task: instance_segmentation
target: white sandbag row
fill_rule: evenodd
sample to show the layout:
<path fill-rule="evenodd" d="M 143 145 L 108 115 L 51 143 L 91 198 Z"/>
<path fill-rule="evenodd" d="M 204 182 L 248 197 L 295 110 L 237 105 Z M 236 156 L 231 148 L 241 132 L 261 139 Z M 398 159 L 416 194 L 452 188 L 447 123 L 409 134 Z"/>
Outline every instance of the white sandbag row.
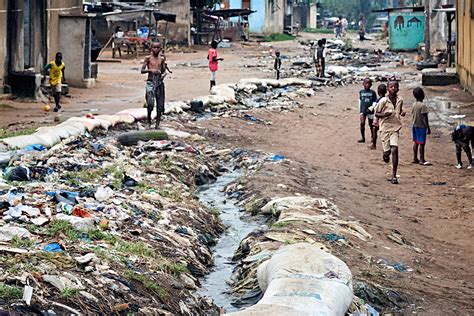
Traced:
<path fill-rule="evenodd" d="M 30 135 L 25 135 L 5 138 L 0 141 L 7 145 L 8 149 L 12 150 L 21 149 L 31 145 L 39 144 L 47 148 L 50 148 L 64 139 L 74 136 L 83 135 L 86 131 L 91 132 L 96 128 L 100 128 L 107 129 L 119 123 L 125 123 L 129 124 L 134 122 L 136 120 L 133 116 L 126 114 L 122 114 L 118 115 L 98 115 L 93 118 L 81 117 L 76 117 L 70 118 L 64 122 L 54 126 L 39 127 L 36 132 Z"/>
<path fill-rule="evenodd" d="M 257 304 L 242 311 L 228 314 L 237 316 L 291 315 L 313 315 L 317 316 L 328 315 L 345 315 L 352 302 L 353 297 L 352 280 L 352 275 L 350 270 L 342 260 L 308 243 L 298 243 L 280 248 L 271 258 L 260 265 L 257 271 L 258 285 L 264 293 L 262 298 Z"/>
<path fill-rule="evenodd" d="M 216 95 L 207 95 L 209 96 L 204 96 L 198 97 L 193 99 L 192 102 L 202 102 L 204 107 L 213 106 L 219 105 L 225 103 L 225 97 Z"/>
<path fill-rule="evenodd" d="M 164 114 L 172 114 L 170 113 L 178 114 L 182 113 L 185 111 L 189 110 L 191 107 L 188 103 L 181 101 L 171 101 L 165 103 L 165 109 Z"/>
<path fill-rule="evenodd" d="M 224 84 L 220 85 L 218 85 L 213 87 L 211 90 L 211 95 L 214 95 L 223 97 L 225 102 L 229 103 L 230 104 L 236 104 L 237 102 L 235 92 L 234 85 Z"/>
<path fill-rule="evenodd" d="M 306 87 L 311 87 L 313 83 L 309 80 L 307 80 L 296 78 L 286 78 L 278 80 L 274 79 L 267 79 L 249 78 L 241 79 L 237 85 L 239 87 L 245 87 L 249 85 L 254 85 L 258 86 L 260 85 L 274 87 L 274 88 L 290 86 L 295 85 L 300 85 Z"/>

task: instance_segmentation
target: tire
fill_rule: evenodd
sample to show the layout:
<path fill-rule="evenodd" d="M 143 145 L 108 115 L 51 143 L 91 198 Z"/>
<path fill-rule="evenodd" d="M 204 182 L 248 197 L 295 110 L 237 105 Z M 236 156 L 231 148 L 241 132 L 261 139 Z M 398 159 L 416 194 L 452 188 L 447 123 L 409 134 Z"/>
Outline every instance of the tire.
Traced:
<path fill-rule="evenodd" d="M 130 146 L 137 145 L 139 141 L 160 140 L 167 140 L 168 136 L 166 132 L 159 130 L 151 130 L 149 131 L 138 131 L 128 132 L 120 135 L 116 138 L 120 144 L 124 146 Z"/>

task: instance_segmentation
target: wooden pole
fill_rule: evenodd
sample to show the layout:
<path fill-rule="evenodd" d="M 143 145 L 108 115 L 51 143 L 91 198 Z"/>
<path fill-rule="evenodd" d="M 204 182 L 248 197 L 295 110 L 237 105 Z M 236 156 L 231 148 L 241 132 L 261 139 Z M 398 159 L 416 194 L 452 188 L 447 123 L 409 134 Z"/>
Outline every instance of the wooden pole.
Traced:
<path fill-rule="evenodd" d="M 430 0 L 425 0 L 425 28 L 424 32 L 425 40 L 425 60 L 427 60 L 431 57 L 430 53 L 431 47 L 430 49 L 431 44 L 430 37 L 430 29 L 431 15 L 431 11 Z"/>
<path fill-rule="evenodd" d="M 98 55 L 99 58 L 103 52 L 112 41 L 114 37 L 114 34 L 113 34 L 105 45 L 101 50 Z"/>

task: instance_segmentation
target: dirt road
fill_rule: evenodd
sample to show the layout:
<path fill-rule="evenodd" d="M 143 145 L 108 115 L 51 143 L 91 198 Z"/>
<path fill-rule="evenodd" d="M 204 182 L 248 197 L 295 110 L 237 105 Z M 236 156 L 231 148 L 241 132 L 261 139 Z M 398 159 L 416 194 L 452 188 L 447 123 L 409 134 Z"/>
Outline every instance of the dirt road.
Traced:
<path fill-rule="evenodd" d="M 187 123 L 188 128 L 200 128 L 215 136 L 217 142 L 222 142 L 234 147 L 245 147 L 279 153 L 296 162 L 299 167 L 292 169 L 274 169 L 270 175 L 254 180 L 268 194 L 279 195 L 293 193 L 304 193 L 332 199 L 341 209 L 343 217 L 360 221 L 374 238 L 368 242 L 359 242 L 348 248 L 333 249 L 350 267 L 356 280 L 369 280 L 395 290 L 405 297 L 403 309 L 426 315 L 474 315 L 474 273 L 471 268 L 474 264 L 474 206 L 473 202 L 474 178 L 472 170 L 456 170 L 454 147 L 449 137 L 449 127 L 441 122 L 435 114 L 431 116 L 434 121 L 433 133 L 428 139 L 427 158 L 433 166 L 412 165 L 410 117 L 404 118 L 400 148 L 400 185 L 393 185 L 385 180 L 390 174 L 390 166 L 382 162 L 380 149 L 375 151 L 367 149 L 367 144 L 358 144 L 359 130 L 357 95 L 360 86 L 350 86 L 323 89 L 314 97 L 305 99 L 303 108 L 287 111 L 254 110 L 251 114 L 264 121 L 271 121 L 272 125 L 249 123 L 237 118 L 226 118 Z M 100 79 L 95 90 L 72 90 L 73 99 L 68 99 L 63 116 L 77 115 L 88 109 L 98 109 L 100 113 L 112 113 L 124 108 L 141 106 L 143 99 L 143 77 L 139 74 L 140 60 L 131 60 L 116 64 L 100 64 Z M 169 100 L 184 100 L 207 93 L 208 75 L 205 58 L 205 48 L 189 54 L 169 54 L 168 58 L 174 72 L 167 80 L 167 95 Z M 218 83 L 233 82 L 245 77 L 271 77 L 270 67 L 259 57 L 269 55 L 269 47 L 263 46 L 250 47 L 235 45 L 234 49 L 220 50 L 225 60 L 218 75 Z M 13 121 L 51 123 L 53 114 L 45 115 L 37 104 L 21 104 L 1 101 L 15 109 L 2 110 L 0 125 Z M 429 98 L 441 97 L 452 100 L 472 101 L 472 97 L 460 91 L 459 86 L 440 89 L 425 89 Z M 292 56 L 310 54 L 295 42 L 274 44 Z M 408 110 L 413 102 L 411 90 L 418 82 L 406 83 L 402 81 L 401 92 Z M 380 260 L 398 263 L 410 268 L 405 273 L 387 269 L 379 264 Z M 403 237 L 400 244 L 387 237 L 395 232 Z M 463 111 L 473 119 L 472 106 Z M 285 190 L 276 184 L 285 184 L 289 189 Z"/>

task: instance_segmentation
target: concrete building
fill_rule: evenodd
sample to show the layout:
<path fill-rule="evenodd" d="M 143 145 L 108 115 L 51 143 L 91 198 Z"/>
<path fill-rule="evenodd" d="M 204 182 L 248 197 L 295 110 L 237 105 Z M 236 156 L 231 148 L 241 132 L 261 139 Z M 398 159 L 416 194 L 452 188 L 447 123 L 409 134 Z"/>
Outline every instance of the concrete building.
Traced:
<path fill-rule="evenodd" d="M 442 12 L 435 11 L 433 10 L 442 8 L 442 5 L 454 5 L 455 0 L 424 0 L 423 4 L 426 8 L 429 1 L 430 17 L 429 31 L 430 35 L 430 51 L 443 51 L 447 49 L 448 33 L 448 24 L 446 14 Z M 454 30 L 454 24 L 453 27 Z"/>
<path fill-rule="evenodd" d="M 1 47 L 0 58 L 3 62 L 0 72 L 0 78 L 2 87 L 16 95 L 33 98 L 37 96 L 41 80 L 41 72 L 45 64 L 54 59 L 56 52 L 63 50 L 63 55 L 66 66 L 66 77 L 73 85 L 81 87 L 90 86 L 93 81 L 89 78 L 91 65 L 90 60 L 90 23 L 84 22 L 89 19 L 83 15 L 82 0 L 45 0 L 41 1 L 29 0 L 0 0 L 0 43 Z M 72 15 L 85 21 L 80 25 L 74 22 L 70 25 L 69 21 Z M 82 64 L 80 71 L 73 70 L 76 64 Z M 72 37 L 78 41 L 71 41 Z"/>
<path fill-rule="evenodd" d="M 472 93 L 474 93 L 474 14 L 474 0 L 456 0 L 456 19 L 455 17 L 456 24 L 456 68 L 462 85 Z"/>
<path fill-rule="evenodd" d="M 287 5 L 287 0 L 229 0 L 229 9 L 249 9 L 256 12 L 249 16 L 249 30 L 251 33 L 262 34 L 283 33 L 285 26 L 285 16 Z"/>
<path fill-rule="evenodd" d="M 168 42 L 186 44 L 190 43 L 190 35 L 191 23 L 192 17 L 190 9 L 190 0 L 174 0 L 170 1 L 161 3 L 157 3 L 155 7 L 160 10 L 164 12 L 171 13 L 176 15 L 176 23 L 168 23 L 167 30 L 167 34 Z M 162 31 L 165 27 L 166 22 L 159 22 L 159 29 L 161 33 L 165 33 Z"/>
<path fill-rule="evenodd" d="M 316 29 L 317 27 L 317 3 L 310 3 L 300 2 L 294 4 L 292 12 L 293 16 L 293 25 L 296 25 L 296 23 L 299 23 L 301 29 L 309 28 Z"/>
<path fill-rule="evenodd" d="M 171 0 L 173 1 L 159 0 L 129 1 L 112 0 L 95 0 L 90 3 L 106 2 L 112 4 L 114 9 L 125 13 L 131 11 L 143 9 L 160 11 L 164 13 L 176 14 L 176 22 L 167 24 L 163 21 L 158 22 L 158 32 L 164 35 L 166 33 L 168 43 L 182 44 L 186 45 L 190 42 L 190 38 L 192 17 L 190 0 Z M 103 18 L 99 15 L 94 22 L 95 26 L 100 34 L 99 39 L 103 41 L 104 39 L 104 31 L 109 36 L 113 33 L 113 29 L 107 24 Z M 147 21 L 146 26 L 154 26 L 155 22 L 153 18 L 149 21 Z M 123 30 L 127 30 L 128 29 L 122 26 Z"/>

